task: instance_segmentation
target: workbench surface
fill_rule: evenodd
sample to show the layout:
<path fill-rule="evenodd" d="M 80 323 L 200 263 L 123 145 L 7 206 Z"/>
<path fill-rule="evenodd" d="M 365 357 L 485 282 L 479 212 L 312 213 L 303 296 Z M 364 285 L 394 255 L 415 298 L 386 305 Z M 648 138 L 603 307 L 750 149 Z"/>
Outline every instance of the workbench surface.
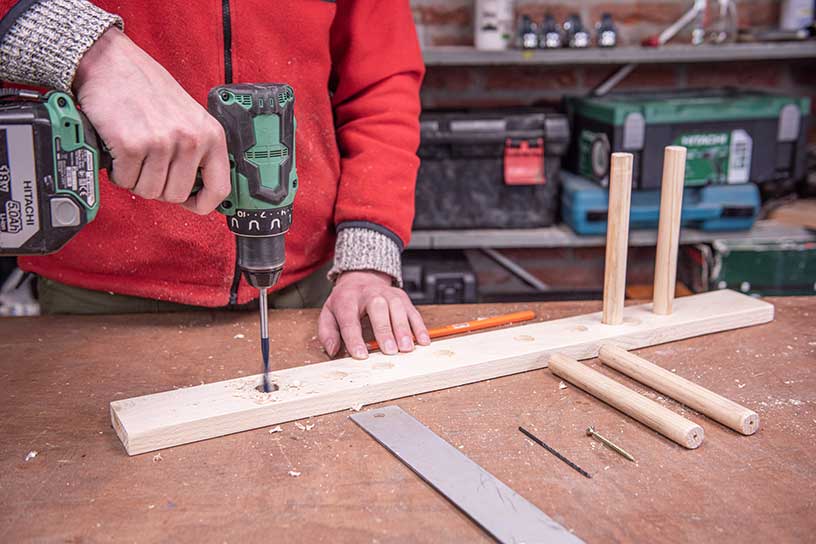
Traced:
<path fill-rule="evenodd" d="M 260 365 L 256 313 L 201 312 L 188 314 L 88 317 L 8 318 L 0 322 L 0 542 L 39 541 L 92 542 L 117 541 L 150 542 L 490 542 L 480 529 L 348 419 L 349 411 L 312 418 L 309 431 L 287 422 L 277 434 L 265 428 L 128 458 L 110 424 L 109 401 L 257 373 Z M 698 450 L 685 450 L 570 385 L 564 389 L 549 371 L 541 370 L 393 401 L 587 542 L 784 542 L 813 540 L 816 524 L 816 297 L 777 299 L 774 323 L 640 350 L 641 355 L 759 412 L 762 429 L 746 438 L 603 367 L 601 371 L 702 424 L 706 440 Z M 274 369 L 326 360 L 315 336 L 317 310 L 273 312 L 269 317 Z M 529 308 L 544 320 L 600 310 L 600 302 L 422 307 L 429 327 Z M 594 475 L 588 480 L 518 433 L 520 423 Z M 636 456 L 637 464 L 627 461 L 583 434 L 589 424 Z"/>

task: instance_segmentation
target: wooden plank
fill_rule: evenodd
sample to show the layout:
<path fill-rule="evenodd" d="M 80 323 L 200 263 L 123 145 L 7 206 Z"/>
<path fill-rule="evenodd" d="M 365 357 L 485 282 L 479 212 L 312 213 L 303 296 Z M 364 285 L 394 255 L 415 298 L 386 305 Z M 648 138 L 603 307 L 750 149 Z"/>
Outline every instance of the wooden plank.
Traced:
<path fill-rule="evenodd" d="M 816 230 L 816 199 L 808 199 L 806 200 L 799 200 L 787 205 L 782 206 L 771 212 L 770 217 L 779 222 L 787 224 L 794 225 Z"/>
<path fill-rule="evenodd" d="M 611 157 L 606 252 L 605 257 L 603 303 L 603 323 L 616 326 L 622 322 L 625 295 L 626 269 L 627 259 L 633 160 L 633 155 L 629 153 L 613 153 Z"/>
<path fill-rule="evenodd" d="M 655 313 L 665 315 L 671 313 L 676 285 L 677 260 L 678 252 L 686 158 L 686 148 L 681 146 L 667 146 L 664 151 L 664 163 L 661 192 L 658 235 L 656 253 L 653 303 Z"/>
<path fill-rule="evenodd" d="M 611 341 L 627 349 L 634 349 L 721 331 L 769 322 L 773 319 L 773 305 L 732 291 L 723 290 L 676 299 L 674 312 L 669 316 L 654 315 L 649 304 L 625 308 L 622 325 L 602 325 L 600 312 L 443 340 L 409 353 L 391 357 L 376 352 L 363 362 L 348 358 L 276 371 L 270 377 L 281 389 L 265 395 L 255 389 L 260 383 L 260 375 L 240 378 L 111 402 L 112 424 L 128 452 L 132 455 L 298 419 L 347 409 L 358 404 L 369 404 L 546 367 L 551 353 L 561 352 L 576 359 L 596 357 L 601 344 Z"/>

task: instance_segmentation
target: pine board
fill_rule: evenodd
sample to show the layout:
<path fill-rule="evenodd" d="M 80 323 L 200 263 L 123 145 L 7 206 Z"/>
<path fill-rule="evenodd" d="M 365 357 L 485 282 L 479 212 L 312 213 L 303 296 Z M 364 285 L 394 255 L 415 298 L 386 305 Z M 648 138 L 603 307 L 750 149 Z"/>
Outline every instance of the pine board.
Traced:
<path fill-rule="evenodd" d="M 419 347 L 412 353 L 391 356 L 375 353 L 364 362 L 347 358 L 271 372 L 271 378 L 281 389 L 266 395 L 257 391 L 261 376 L 257 375 L 111 402 L 112 423 L 128 454 L 133 455 L 294 420 L 348 409 L 359 404 L 369 404 L 546 367 L 550 353 L 561 352 L 578 360 L 596 357 L 601 343 L 612 342 L 629 350 L 768 322 L 773 320 L 773 305 L 732 291 L 722 290 L 677 299 L 673 314 L 666 316 L 652 314 L 650 304 L 625 308 L 623 324 L 602 325 L 600 312 L 436 341 L 429 347 Z"/>

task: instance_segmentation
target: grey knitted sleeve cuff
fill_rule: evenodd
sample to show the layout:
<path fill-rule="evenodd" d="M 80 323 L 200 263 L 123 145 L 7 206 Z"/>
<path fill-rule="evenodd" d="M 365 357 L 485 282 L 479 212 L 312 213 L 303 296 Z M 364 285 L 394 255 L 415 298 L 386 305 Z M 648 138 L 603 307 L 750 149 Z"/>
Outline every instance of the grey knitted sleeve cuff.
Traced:
<path fill-rule="evenodd" d="M 402 287 L 401 260 L 401 246 L 389 236 L 371 228 L 359 227 L 348 227 L 339 230 L 335 248 L 334 265 L 328 274 L 330 280 L 335 281 L 342 272 L 360 270 L 372 270 L 384 273 L 392 277 L 396 286 Z"/>
<path fill-rule="evenodd" d="M 51 88 L 69 92 L 79 63 L 83 55 L 104 32 L 113 26 L 123 29 L 122 19 L 99 8 L 86 0 L 42 0 L 34 2 L 22 0 L 6 15 L 0 25 L 0 79 L 8 81 Z"/>

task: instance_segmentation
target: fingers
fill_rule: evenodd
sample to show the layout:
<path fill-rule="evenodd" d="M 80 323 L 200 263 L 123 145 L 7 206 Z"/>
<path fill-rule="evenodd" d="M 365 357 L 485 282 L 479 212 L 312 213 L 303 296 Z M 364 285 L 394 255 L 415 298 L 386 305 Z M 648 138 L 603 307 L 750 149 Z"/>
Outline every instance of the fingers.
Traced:
<path fill-rule="evenodd" d="M 130 190 L 135 187 L 139 179 L 145 157 L 145 152 L 139 149 L 134 146 L 127 149 L 117 150 L 113 162 L 110 178 L 113 183 L 123 188 Z"/>
<path fill-rule="evenodd" d="M 376 339 L 382 352 L 389 355 L 397 354 L 398 350 L 392 329 L 389 304 L 385 297 L 381 296 L 374 296 L 369 301 L 365 309 L 368 316 Z"/>
<path fill-rule="evenodd" d="M 163 193 L 167 177 L 172 150 L 160 143 L 150 150 L 146 157 L 142 166 L 138 180 L 132 190 L 134 194 L 146 199 L 158 199 Z"/>
<path fill-rule="evenodd" d="M 334 317 L 340 330 L 340 334 L 348 352 L 353 358 L 362 360 L 368 358 L 368 352 L 363 339 L 359 312 L 356 304 L 350 301 L 344 304 L 344 299 L 341 298 L 339 303 L 332 303 Z"/>
<path fill-rule="evenodd" d="M 318 337 L 320 342 L 329 356 L 334 357 L 339 350 L 340 344 L 340 331 L 333 314 L 327 307 L 324 307 L 319 315 L 318 324 Z"/>
<path fill-rule="evenodd" d="M 424 323 L 424 321 L 417 309 L 411 304 L 409 309 L 407 311 L 408 319 L 412 328 L 414 336 L 419 344 L 425 346 L 430 345 L 431 341 L 427 328 Z"/>
<path fill-rule="evenodd" d="M 225 137 L 222 126 L 213 118 L 207 129 L 207 146 L 200 164 L 202 169 L 202 175 L 204 187 L 195 195 L 190 196 L 182 206 L 198 214 L 207 214 L 214 210 L 230 193 L 230 169 Z"/>
<path fill-rule="evenodd" d="M 176 145 L 176 151 L 169 168 L 166 183 L 161 198 L 164 202 L 179 204 L 186 202 L 189 198 L 195 179 L 199 164 L 202 159 L 203 150 L 197 143 L 191 134 L 181 134 Z"/>
<path fill-rule="evenodd" d="M 406 309 L 401 298 L 397 296 L 393 296 L 388 301 L 392 329 L 400 351 L 405 352 L 413 351 L 414 347 L 414 343 Z"/>

